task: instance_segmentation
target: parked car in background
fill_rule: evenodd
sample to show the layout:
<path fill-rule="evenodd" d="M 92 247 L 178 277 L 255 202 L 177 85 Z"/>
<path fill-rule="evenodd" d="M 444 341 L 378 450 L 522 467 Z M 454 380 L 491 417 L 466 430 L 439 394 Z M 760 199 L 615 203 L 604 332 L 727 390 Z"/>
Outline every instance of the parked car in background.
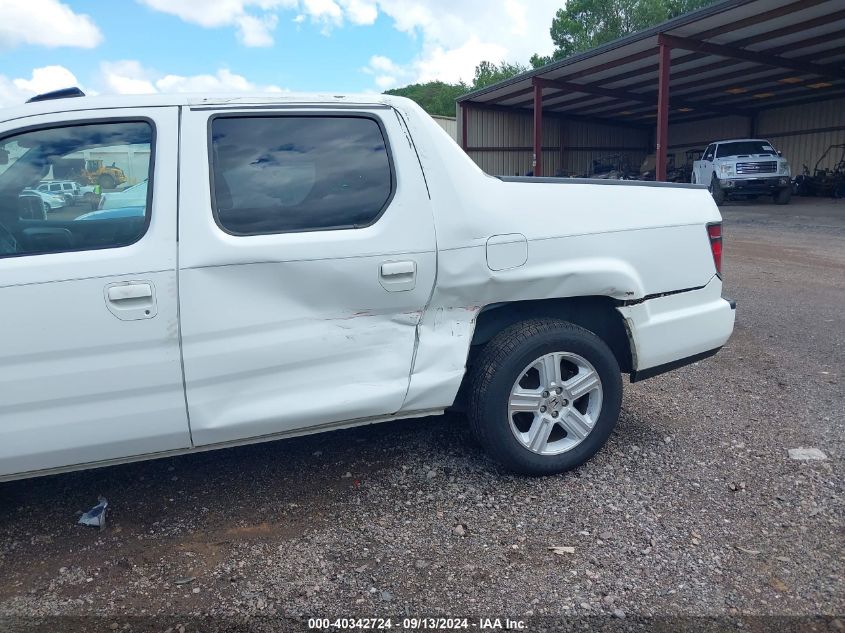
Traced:
<path fill-rule="evenodd" d="M 45 220 L 47 216 L 48 206 L 43 200 L 39 192 L 31 190 L 23 190 L 18 197 L 18 218 L 24 220 Z"/>
<path fill-rule="evenodd" d="M 66 198 L 60 193 L 51 193 L 32 188 L 26 188 L 22 190 L 21 195 L 26 194 L 34 194 L 39 196 L 43 201 L 47 212 L 58 210 L 66 206 Z"/>
<path fill-rule="evenodd" d="M 52 181 L 43 181 L 38 185 L 37 190 L 41 192 L 50 193 L 54 195 L 60 195 L 64 198 L 67 205 L 72 205 L 82 201 L 82 195 L 79 184 L 73 181 L 65 180 L 58 181 L 54 180 Z"/>
<path fill-rule="evenodd" d="M 98 209 L 102 210 L 132 206 L 141 206 L 146 205 L 148 189 L 146 179 L 144 181 L 120 191 L 110 192 L 101 194 L 98 206 Z"/>
<path fill-rule="evenodd" d="M 492 457 L 514 471 L 536 475 L 558 473 L 578 466 L 599 452 L 619 419 L 625 374 L 635 382 L 711 356 L 728 341 L 734 326 L 735 303 L 722 297 L 722 228 L 719 210 L 703 185 L 601 179 L 493 177 L 483 172 L 429 115 L 409 99 L 380 95 L 283 95 L 225 96 L 156 95 L 50 99 L 0 111 L 0 152 L 10 163 L 0 177 L 0 480 L 204 450 L 463 409 L 476 436 Z M 128 145 L 146 157 L 149 194 L 141 203 L 69 217 L 23 220 L 7 200 L 58 161 L 90 151 L 115 152 Z M 9 146 L 28 148 L 9 158 Z"/>
<path fill-rule="evenodd" d="M 701 158 L 693 163 L 691 182 L 706 185 L 718 205 L 731 196 L 755 197 L 762 195 L 772 196 L 775 204 L 788 204 L 792 194 L 791 174 L 789 162 L 777 151 L 769 141 L 758 139 L 738 139 L 719 141 L 710 144 L 705 150 Z"/>

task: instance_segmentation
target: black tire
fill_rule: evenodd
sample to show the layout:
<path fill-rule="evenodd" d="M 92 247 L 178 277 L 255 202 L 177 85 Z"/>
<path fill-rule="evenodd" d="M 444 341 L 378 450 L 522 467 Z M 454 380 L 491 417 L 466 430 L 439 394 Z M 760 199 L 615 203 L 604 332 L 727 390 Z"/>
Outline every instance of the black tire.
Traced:
<path fill-rule="evenodd" d="M 724 203 L 726 199 L 726 195 L 724 191 L 721 187 L 719 183 L 718 178 L 714 174 L 711 179 L 711 183 L 709 189 L 714 200 L 717 205 L 720 205 Z"/>
<path fill-rule="evenodd" d="M 104 189 L 113 189 L 116 185 L 116 181 L 111 175 L 103 174 L 98 177 L 98 184 Z"/>
<path fill-rule="evenodd" d="M 789 203 L 792 196 L 792 192 L 791 188 L 783 188 L 778 191 L 773 197 L 774 203 L 778 205 L 785 205 Z"/>
<path fill-rule="evenodd" d="M 554 319 L 537 319 L 520 322 L 501 332 L 488 343 L 475 360 L 470 374 L 468 412 L 471 428 L 480 443 L 490 455 L 508 469 L 526 475 L 551 475 L 578 467 L 600 450 L 614 429 L 620 413 L 622 394 L 621 374 L 616 358 L 604 341 L 590 331 L 565 321 Z M 601 409 L 591 433 L 571 450 L 555 455 L 542 455 L 531 451 L 518 441 L 511 430 L 508 414 L 508 402 L 512 387 L 525 367 L 536 359 L 553 352 L 572 352 L 586 359 L 595 369 L 599 377 L 603 396 Z"/>

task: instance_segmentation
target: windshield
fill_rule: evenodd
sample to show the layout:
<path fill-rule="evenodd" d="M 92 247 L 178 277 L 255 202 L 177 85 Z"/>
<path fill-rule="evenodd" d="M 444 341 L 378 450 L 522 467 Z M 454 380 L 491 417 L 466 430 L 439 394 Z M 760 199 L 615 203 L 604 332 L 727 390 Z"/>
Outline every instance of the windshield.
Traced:
<path fill-rule="evenodd" d="M 738 142 L 722 143 L 718 145 L 716 156 L 720 157 L 744 155 L 753 155 L 774 156 L 778 155 L 776 151 L 767 141 L 736 141 Z"/>

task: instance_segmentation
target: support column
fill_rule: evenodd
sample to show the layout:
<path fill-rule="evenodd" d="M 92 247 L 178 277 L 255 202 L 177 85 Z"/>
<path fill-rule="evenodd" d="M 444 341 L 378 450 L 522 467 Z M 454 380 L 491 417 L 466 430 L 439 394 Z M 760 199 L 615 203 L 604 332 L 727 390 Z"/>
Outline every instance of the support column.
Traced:
<path fill-rule="evenodd" d="M 560 130 L 559 141 L 559 172 L 562 173 L 569 173 L 565 168 L 566 137 L 566 125 L 567 119 L 561 118 L 558 122 Z"/>
<path fill-rule="evenodd" d="M 659 67 L 658 90 L 656 143 L 656 173 L 655 180 L 665 182 L 667 173 L 668 133 L 669 102 L 670 58 L 671 48 L 665 44 L 661 35 L 658 40 L 659 44 Z"/>
<path fill-rule="evenodd" d="M 749 138 L 756 138 L 758 126 L 759 116 L 757 112 L 753 112 L 749 117 Z"/>
<path fill-rule="evenodd" d="M 468 145 L 467 138 L 468 140 L 468 133 L 467 129 L 468 125 L 468 106 L 464 103 L 460 103 L 461 121 L 461 147 L 466 153 Z"/>
<path fill-rule="evenodd" d="M 542 125 L 542 85 L 536 78 L 533 80 L 534 94 L 533 133 L 533 159 L 532 164 L 533 174 L 535 177 L 542 176 L 542 142 L 543 138 Z"/>

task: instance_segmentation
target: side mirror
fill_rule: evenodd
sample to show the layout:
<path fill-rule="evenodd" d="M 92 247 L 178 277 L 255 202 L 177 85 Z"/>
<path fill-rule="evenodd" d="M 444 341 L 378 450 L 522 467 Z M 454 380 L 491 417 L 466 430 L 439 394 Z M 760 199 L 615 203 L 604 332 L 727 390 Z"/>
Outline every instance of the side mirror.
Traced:
<path fill-rule="evenodd" d="M 0 149 L 0 165 L 7 165 L 9 162 L 9 153 L 8 151 L 4 149 Z"/>
<path fill-rule="evenodd" d="M 777 153 L 778 156 L 780 157 L 784 156 L 783 155 L 782 151 L 778 150 Z"/>

